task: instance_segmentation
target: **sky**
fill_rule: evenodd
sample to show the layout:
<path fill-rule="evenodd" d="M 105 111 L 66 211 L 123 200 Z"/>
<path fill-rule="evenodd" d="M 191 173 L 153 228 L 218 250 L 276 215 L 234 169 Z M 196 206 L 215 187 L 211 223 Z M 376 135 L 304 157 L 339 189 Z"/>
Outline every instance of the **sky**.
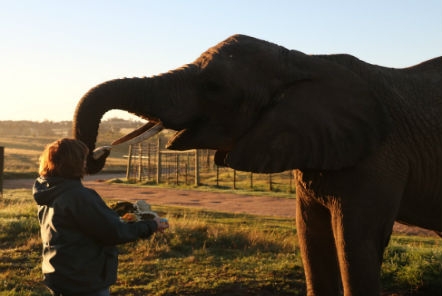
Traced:
<path fill-rule="evenodd" d="M 442 0 L 403 0 L 341 1 L 255 0 L 251 1 L 233 0 L 212 1 L 208 0 L 115 1 L 111 0 L 77 1 L 9 1 L 0 0 L 0 120 L 19 120 L 52 121 L 71 120 L 77 103 L 88 90 L 99 83 L 115 78 L 153 76 L 192 62 L 204 51 L 230 36 L 239 33 L 262 39 L 309 54 L 347 53 L 367 62 L 389 67 L 402 68 L 442 55 Z M 109 111 L 104 117 L 135 118 L 124 111 Z"/>

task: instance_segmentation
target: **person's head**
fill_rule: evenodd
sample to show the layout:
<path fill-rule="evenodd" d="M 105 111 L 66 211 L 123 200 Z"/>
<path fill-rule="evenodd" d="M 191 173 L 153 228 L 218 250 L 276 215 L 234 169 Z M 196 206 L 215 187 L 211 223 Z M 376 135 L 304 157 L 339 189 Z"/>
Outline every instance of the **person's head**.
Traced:
<path fill-rule="evenodd" d="M 82 142 L 78 140 L 66 138 L 62 138 L 47 145 L 40 157 L 40 163 L 39 172 L 40 176 L 49 177 L 82 178 L 85 174 L 85 163 L 89 150 L 87 146 Z"/>

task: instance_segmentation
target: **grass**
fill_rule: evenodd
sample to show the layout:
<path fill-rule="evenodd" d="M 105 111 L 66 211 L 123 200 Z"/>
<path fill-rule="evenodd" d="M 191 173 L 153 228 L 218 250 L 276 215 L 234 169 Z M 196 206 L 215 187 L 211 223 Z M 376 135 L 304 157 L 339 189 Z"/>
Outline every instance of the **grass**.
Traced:
<path fill-rule="evenodd" d="M 292 176 L 289 171 L 281 173 L 273 174 L 269 177 L 269 174 L 253 174 L 253 182 L 251 187 L 250 177 L 250 173 L 246 172 L 236 171 L 236 190 L 266 192 L 270 192 L 278 194 L 279 193 L 289 195 L 294 192 L 294 183 L 290 186 L 290 179 Z M 228 188 L 233 189 L 233 170 L 229 168 L 221 168 L 219 178 L 219 188 Z M 216 170 L 203 170 L 200 177 L 202 184 L 216 189 Z M 271 189 L 270 186 L 270 179 L 271 177 Z"/>
<path fill-rule="evenodd" d="M 440 239 L 428 238 L 420 238 L 416 241 L 414 237 L 402 236 L 393 236 L 393 237 L 384 255 L 384 259 L 382 271 L 382 279 L 383 287 L 389 290 L 396 290 L 401 289 L 411 294 L 415 291 L 423 290 L 423 295 L 442 295 L 442 245 Z M 434 285 L 429 285 L 426 283 L 434 283 Z M 406 286 L 406 289 L 401 288 Z"/>
<path fill-rule="evenodd" d="M 119 246 L 120 253 L 119 278 L 111 290 L 112 295 L 305 295 L 305 283 L 293 219 L 266 217 L 206 211 L 175 207 L 153 207 L 156 211 L 163 212 L 165 217 L 169 219 L 171 227 L 166 233 L 155 235 L 150 239 Z M 40 269 L 41 244 L 35 206 L 29 190 L 6 190 L 3 198 L 0 202 L 0 295 L 50 295 L 41 282 L 42 277 Z M 385 293 L 399 295 L 440 295 L 442 288 L 441 278 L 442 244 L 440 239 L 436 238 L 405 236 L 393 236 L 385 253 L 382 274 L 382 281 Z"/>
<path fill-rule="evenodd" d="M 293 193 L 295 190 L 295 185 L 293 181 L 293 176 L 290 171 L 272 174 L 261 174 L 238 171 L 225 167 L 219 167 L 218 174 L 213 158 L 213 151 L 208 164 L 206 156 L 200 157 L 199 185 L 219 189 L 250 191 L 257 191 L 277 193 Z M 173 186 L 177 184 L 190 186 L 195 183 L 195 167 L 191 164 L 195 161 L 193 152 L 189 160 L 181 156 L 179 159 L 179 173 L 177 177 L 176 162 L 173 152 L 167 154 L 168 160 L 162 160 L 162 166 L 161 183 Z M 132 158 L 129 179 L 136 180 L 150 184 L 156 183 L 157 172 L 156 167 L 157 162 L 155 154 L 152 159 L 150 168 L 146 161 L 143 164 L 143 170 L 139 169 L 139 160 Z M 208 150 L 201 150 L 203 155 Z M 142 176 L 140 180 L 140 172 L 142 172 Z"/>

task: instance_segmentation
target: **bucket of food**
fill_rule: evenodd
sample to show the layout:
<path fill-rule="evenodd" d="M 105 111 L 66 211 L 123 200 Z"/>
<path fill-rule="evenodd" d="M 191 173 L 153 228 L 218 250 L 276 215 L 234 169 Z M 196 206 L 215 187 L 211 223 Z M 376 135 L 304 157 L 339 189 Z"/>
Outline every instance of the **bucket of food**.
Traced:
<path fill-rule="evenodd" d="M 115 211 L 119 215 L 121 220 L 127 223 L 139 221 L 143 221 L 152 220 L 156 218 L 160 218 L 159 214 L 152 210 L 151 206 L 143 200 L 138 200 L 133 204 L 129 202 L 118 202 L 115 204 L 111 205 L 111 209 Z M 167 219 L 161 219 L 163 223 L 167 223 Z"/>

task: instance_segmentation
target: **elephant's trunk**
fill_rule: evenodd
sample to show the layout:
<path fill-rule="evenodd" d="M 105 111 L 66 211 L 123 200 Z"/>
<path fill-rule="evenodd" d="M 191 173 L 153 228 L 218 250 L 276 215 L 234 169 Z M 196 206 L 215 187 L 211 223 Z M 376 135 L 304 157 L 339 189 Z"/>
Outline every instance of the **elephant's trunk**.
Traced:
<path fill-rule="evenodd" d="M 184 74 L 192 71 L 191 67 L 187 67 L 159 76 L 147 78 L 127 78 L 108 81 L 97 86 L 88 91 L 78 103 L 74 117 L 73 124 L 73 134 L 74 138 L 81 140 L 87 145 L 90 151 L 87 162 L 87 173 L 94 174 L 101 170 L 109 153 L 107 153 L 98 159 L 93 158 L 91 152 L 94 150 L 97 137 L 99 124 L 103 115 L 108 111 L 114 109 L 124 110 L 149 120 L 161 120 L 165 127 L 174 128 L 186 121 L 191 114 L 176 114 L 178 109 L 183 113 L 182 104 L 189 105 L 189 101 L 183 98 L 190 83 L 188 74 Z M 178 77 L 188 77 L 185 79 L 178 79 Z"/>

